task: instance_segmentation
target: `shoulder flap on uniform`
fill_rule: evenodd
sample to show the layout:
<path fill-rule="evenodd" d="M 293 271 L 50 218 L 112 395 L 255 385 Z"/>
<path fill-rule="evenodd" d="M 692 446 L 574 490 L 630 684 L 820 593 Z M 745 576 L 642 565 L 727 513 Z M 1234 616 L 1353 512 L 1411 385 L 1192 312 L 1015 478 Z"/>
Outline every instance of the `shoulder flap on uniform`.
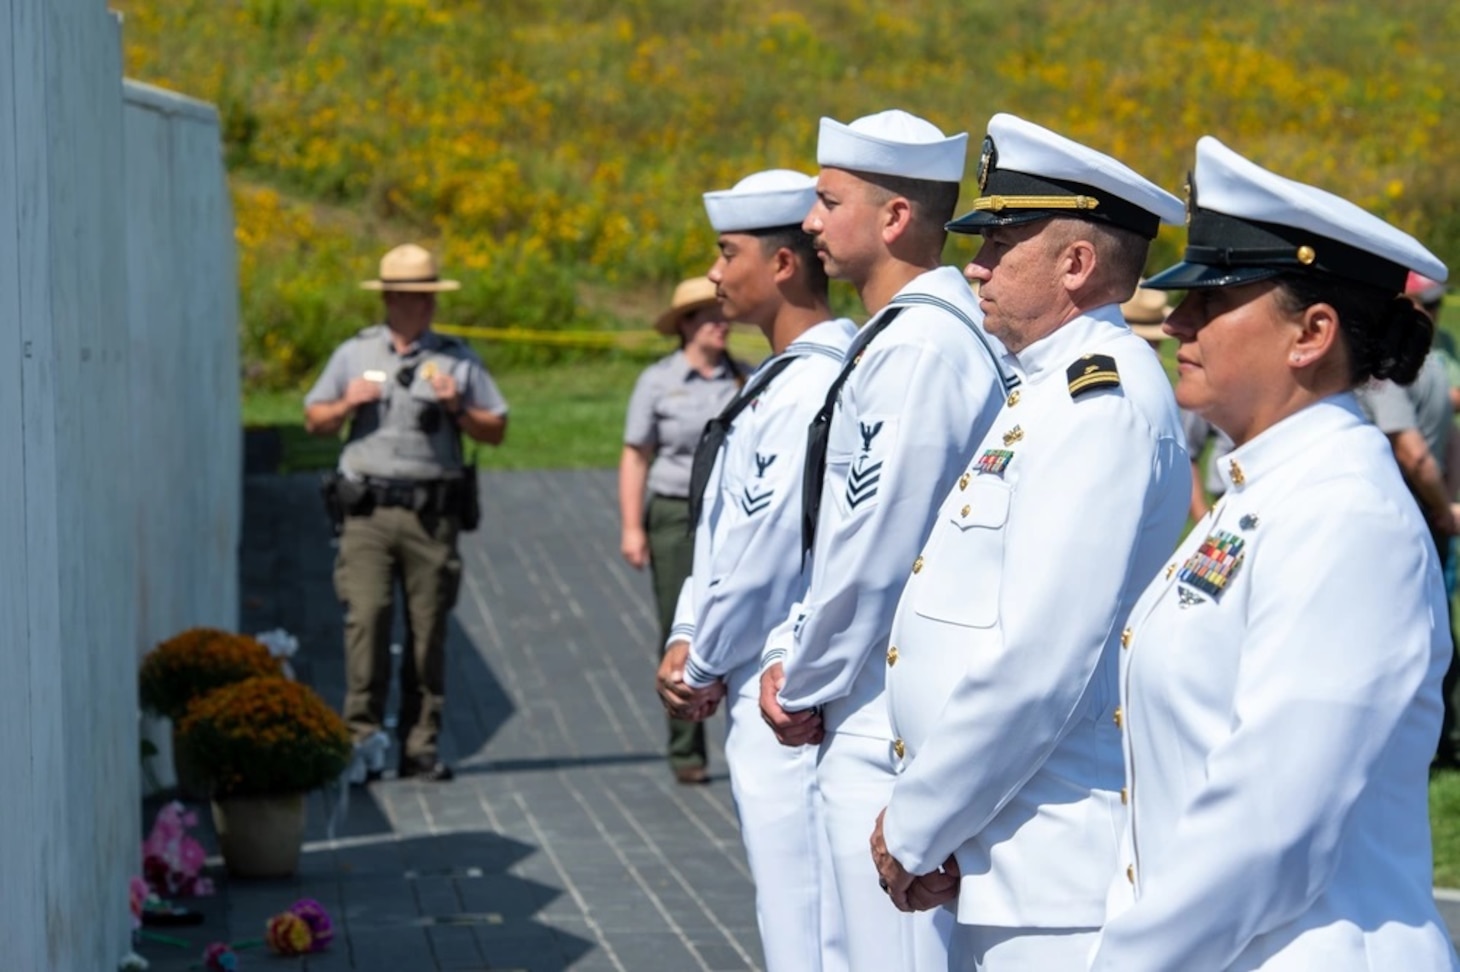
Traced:
<path fill-rule="evenodd" d="M 1116 362 L 1112 356 L 1100 354 L 1087 354 L 1078 359 L 1067 369 L 1068 387 L 1071 397 L 1076 400 L 1084 393 L 1104 387 L 1118 387 L 1120 383 Z"/>

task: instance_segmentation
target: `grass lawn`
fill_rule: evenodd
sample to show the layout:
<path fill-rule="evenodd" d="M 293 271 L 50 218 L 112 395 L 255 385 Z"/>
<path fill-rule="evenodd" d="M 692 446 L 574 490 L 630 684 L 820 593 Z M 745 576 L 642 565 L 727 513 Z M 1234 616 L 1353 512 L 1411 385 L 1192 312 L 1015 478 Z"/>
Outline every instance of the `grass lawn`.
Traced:
<path fill-rule="evenodd" d="M 1429 801 L 1434 853 L 1434 884 L 1441 887 L 1460 888 L 1460 772 L 1441 772 L 1431 777 Z"/>

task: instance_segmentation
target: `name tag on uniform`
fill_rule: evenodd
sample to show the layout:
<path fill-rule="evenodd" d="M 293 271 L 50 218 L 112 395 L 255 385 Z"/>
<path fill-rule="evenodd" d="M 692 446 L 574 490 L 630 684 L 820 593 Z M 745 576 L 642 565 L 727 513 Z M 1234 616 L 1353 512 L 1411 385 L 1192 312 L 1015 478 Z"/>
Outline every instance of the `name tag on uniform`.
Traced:
<path fill-rule="evenodd" d="M 1226 531 L 1215 531 L 1207 537 L 1181 568 L 1178 578 L 1181 582 L 1206 594 L 1218 602 L 1240 567 L 1245 557 L 1245 539 Z"/>
<path fill-rule="evenodd" d="M 1002 475 L 1014 455 L 1012 450 L 988 449 L 977 459 L 976 468 L 980 474 Z"/>

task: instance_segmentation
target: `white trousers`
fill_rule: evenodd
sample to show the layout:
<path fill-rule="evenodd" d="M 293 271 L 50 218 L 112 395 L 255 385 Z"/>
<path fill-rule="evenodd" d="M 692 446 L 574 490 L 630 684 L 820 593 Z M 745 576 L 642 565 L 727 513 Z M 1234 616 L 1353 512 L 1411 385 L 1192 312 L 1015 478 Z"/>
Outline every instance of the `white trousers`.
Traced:
<path fill-rule="evenodd" d="M 1098 928 L 1014 928 L 960 924 L 953 933 L 948 968 L 951 972 L 1056 972 L 1087 969 Z"/>
<path fill-rule="evenodd" d="M 848 972 L 845 938 L 817 791 L 816 746 L 787 747 L 780 744 L 761 716 L 759 704 L 759 662 L 731 673 L 728 683 L 727 730 L 725 752 L 742 837 L 756 891 L 756 912 L 767 972 Z"/>
<path fill-rule="evenodd" d="M 843 910 L 852 972 L 948 972 L 948 944 L 956 922 L 953 913 L 944 907 L 908 915 L 897 910 L 883 891 L 870 852 L 870 839 L 878 814 L 887 806 L 895 778 L 890 740 L 837 732 L 828 733 L 821 747 L 817 774 L 839 896 Z"/>

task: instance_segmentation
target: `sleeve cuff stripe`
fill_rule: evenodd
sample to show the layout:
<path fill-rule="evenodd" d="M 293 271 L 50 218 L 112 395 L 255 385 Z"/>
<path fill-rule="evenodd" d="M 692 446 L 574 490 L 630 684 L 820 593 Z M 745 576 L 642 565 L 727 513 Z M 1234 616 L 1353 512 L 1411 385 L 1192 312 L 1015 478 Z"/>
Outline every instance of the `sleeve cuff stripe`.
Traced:
<path fill-rule="evenodd" d="M 703 684 L 715 681 L 719 678 L 718 674 L 698 664 L 692 656 L 686 660 L 685 672 L 686 678 L 695 682 Z"/>

